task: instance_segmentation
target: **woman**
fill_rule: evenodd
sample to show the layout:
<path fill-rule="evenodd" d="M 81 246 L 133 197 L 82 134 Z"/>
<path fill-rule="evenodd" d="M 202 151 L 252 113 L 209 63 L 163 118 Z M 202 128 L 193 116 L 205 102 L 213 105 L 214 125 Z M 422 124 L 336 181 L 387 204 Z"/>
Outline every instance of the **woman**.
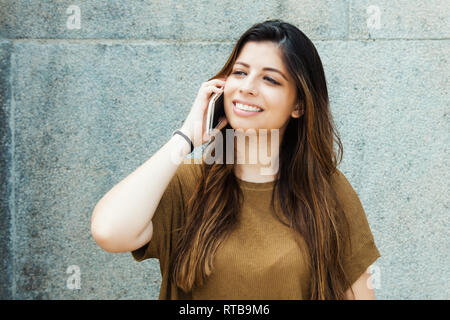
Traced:
<path fill-rule="evenodd" d="M 187 118 L 177 134 L 146 162 L 107 193 L 95 207 L 91 225 L 93 237 L 102 248 L 110 252 L 131 252 L 136 262 L 155 257 L 160 260 L 162 281 L 159 299 L 374 299 L 373 289 L 368 284 L 370 275 L 367 269 L 380 255 L 377 249 L 363 209 L 357 195 L 343 174 L 337 169 L 338 161 L 333 148 L 336 136 L 340 163 L 342 156 L 342 145 L 332 120 L 324 71 L 318 54 L 312 42 L 296 26 L 277 20 L 270 20 L 253 26 L 241 36 L 222 70 L 202 86 Z M 210 140 L 204 128 L 207 105 L 212 93 L 223 92 L 226 118 L 219 125 L 211 141 L 216 141 L 218 135 L 227 140 L 226 130 L 250 132 L 244 147 L 237 147 L 235 135 L 223 144 L 222 161 L 183 163 L 174 160 L 174 153 L 182 158 L 199 146 Z M 270 143 L 270 165 L 261 162 L 223 161 L 231 151 L 234 159 L 246 159 L 246 155 L 258 154 L 264 142 Z M 267 167 L 277 168 L 267 175 Z"/>

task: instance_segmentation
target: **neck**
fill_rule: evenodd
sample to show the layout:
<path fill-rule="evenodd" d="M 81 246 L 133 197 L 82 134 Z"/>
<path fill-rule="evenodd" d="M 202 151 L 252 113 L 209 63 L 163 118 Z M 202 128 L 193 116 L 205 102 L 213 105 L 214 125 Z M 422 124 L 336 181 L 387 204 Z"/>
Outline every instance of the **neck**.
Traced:
<path fill-rule="evenodd" d="M 281 140 L 277 132 L 271 133 L 271 130 L 267 130 L 267 135 L 257 134 L 252 135 L 238 134 L 235 135 L 235 155 L 234 174 L 240 179 L 246 181 L 261 183 L 275 180 L 278 170 L 279 145 Z"/>

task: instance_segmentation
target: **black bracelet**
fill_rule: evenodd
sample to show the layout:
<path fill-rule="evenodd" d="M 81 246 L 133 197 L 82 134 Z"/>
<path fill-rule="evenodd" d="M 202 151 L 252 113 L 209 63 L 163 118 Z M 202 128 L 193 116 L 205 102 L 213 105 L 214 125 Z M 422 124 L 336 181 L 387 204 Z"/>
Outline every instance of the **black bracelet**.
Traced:
<path fill-rule="evenodd" d="M 190 144 L 191 148 L 191 151 L 188 153 L 192 153 L 194 149 L 194 146 L 192 142 L 189 137 L 184 134 L 184 133 L 179 130 L 175 130 L 172 134 L 172 136 L 176 134 L 179 134 L 186 139 L 186 141 Z"/>

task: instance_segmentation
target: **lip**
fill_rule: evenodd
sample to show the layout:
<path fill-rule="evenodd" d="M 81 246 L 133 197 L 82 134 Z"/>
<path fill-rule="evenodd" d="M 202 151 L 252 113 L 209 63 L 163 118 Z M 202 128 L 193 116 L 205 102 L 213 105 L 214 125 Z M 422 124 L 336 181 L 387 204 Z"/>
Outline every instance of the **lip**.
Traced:
<path fill-rule="evenodd" d="M 238 115 L 238 116 L 247 117 L 259 114 L 263 112 L 264 111 L 248 111 L 242 110 L 237 108 L 235 102 L 233 102 L 233 109 L 234 113 Z"/>
<path fill-rule="evenodd" d="M 256 107 L 261 109 L 264 110 L 263 108 L 262 108 L 258 105 L 247 102 L 246 102 L 242 100 L 241 100 L 236 99 L 232 101 L 234 105 L 235 104 L 238 103 L 250 106 Z"/>

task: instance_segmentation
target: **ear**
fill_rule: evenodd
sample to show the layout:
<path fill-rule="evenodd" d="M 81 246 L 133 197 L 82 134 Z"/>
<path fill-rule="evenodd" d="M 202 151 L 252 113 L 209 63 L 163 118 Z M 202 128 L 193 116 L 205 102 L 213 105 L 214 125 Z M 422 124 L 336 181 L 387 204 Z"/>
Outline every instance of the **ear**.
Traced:
<path fill-rule="evenodd" d="M 298 118 L 304 113 L 302 108 L 301 110 L 299 105 L 297 105 L 294 110 L 293 112 L 292 110 L 291 116 L 294 118 Z"/>

